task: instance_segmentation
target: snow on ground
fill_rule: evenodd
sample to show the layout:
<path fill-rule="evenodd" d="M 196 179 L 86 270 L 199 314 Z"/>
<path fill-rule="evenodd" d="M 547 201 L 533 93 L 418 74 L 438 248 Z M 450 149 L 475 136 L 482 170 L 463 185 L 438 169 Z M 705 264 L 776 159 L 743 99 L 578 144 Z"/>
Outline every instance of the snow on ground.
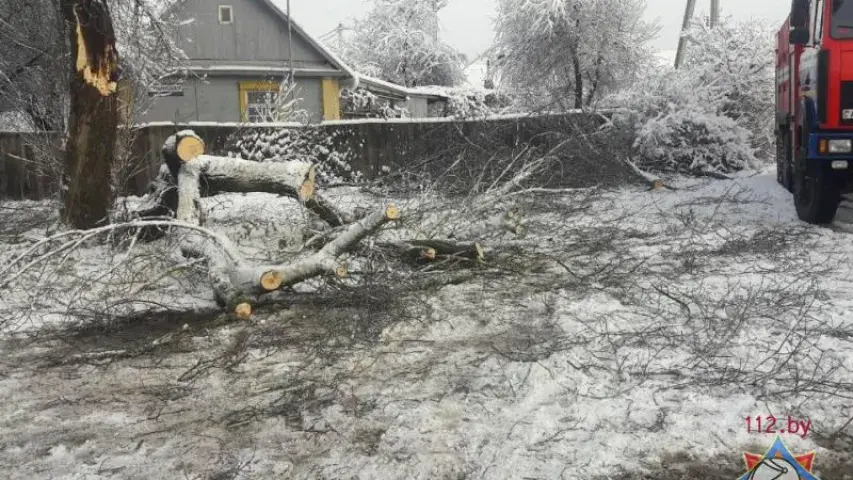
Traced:
<path fill-rule="evenodd" d="M 28 336 L 14 335 L 9 321 L 0 359 L 0 462 L 9 479 L 204 478 L 519 479 L 733 478 L 743 473 L 742 452 L 764 453 L 774 437 L 746 431 L 745 417 L 759 415 L 810 417 L 812 429 L 805 439 L 787 433 L 783 438 L 796 453 L 817 449 L 816 467 L 829 480 L 853 471 L 851 429 L 853 310 L 850 233 L 799 223 L 789 195 L 777 185 L 772 171 L 727 180 L 670 182 L 680 190 L 585 192 L 516 197 L 528 218 L 528 236 L 486 243 L 488 261 L 505 271 L 437 289 L 331 289 L 295 294 L 291 303 L 262 311 L 251 324 L 228 323 L 207 310 L 183 315 L 162 313 L 108 326 L 41 332 L 35 324 Z M 248 256 L 269 258 L 293 253 L 270 238 L 299 231 L 306 221 L 290 202 L 259 195 L 228 195 L 205 200 L 210 222 L 224 226 Z M 158 291 L 164 303 L 188 285 L 197 305 L 210 305 L 202 276 L 188 274 L 186 281 Z M 82 249 L 81 262 L 96 263 L 104 247 Z M 38 318 L 44 307 L 36 303 L 15 306 Z M 355 190 L 335 189 L 332 198 L 349 198 Z M 254 225 L 240 235 L 241 223 Z"/>

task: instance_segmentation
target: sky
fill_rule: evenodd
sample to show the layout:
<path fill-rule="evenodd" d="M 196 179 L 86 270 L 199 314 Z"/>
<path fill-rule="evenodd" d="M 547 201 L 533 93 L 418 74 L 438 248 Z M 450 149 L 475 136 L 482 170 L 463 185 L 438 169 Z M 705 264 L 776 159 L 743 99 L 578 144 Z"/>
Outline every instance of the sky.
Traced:
<path fill-rule="evenodd" d="M 448 43 L 471 59 L 488 48 L 494 38 L 493 27 L 497 0 L 449 0 L 449 5 L 441 12 L 442 28 L 442 38 Z M 290 0 L 293 18 L 311 34 L 320 36 L 334 29 L 338 23 L 362 16 L 369 8 L 368 0 Z M 676 50 L 686 0 L 647 0 L 647 18 L 652 19 L 659 18 L 662 28 L 660 35 L 652 44 L 655 49 L 665 53 Z M 721 0 L 722 15 L 743 18 L 762 18 L 781 25 L 788 13 L 791 0 Z M 698 0 L 697 15 L 708 10 L 711 0 Z M 283 8 L 287 0 L 276 0 Z"/>

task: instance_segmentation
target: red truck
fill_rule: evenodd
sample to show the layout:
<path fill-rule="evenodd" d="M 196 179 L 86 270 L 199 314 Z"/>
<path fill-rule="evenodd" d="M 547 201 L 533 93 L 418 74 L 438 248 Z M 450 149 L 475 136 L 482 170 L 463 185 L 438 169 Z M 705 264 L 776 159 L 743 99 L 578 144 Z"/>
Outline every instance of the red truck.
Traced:
<path fill-rule="evenodd" d="M 777 180 L 793 194 L 797 214 L 801 220 L 815 224 L 827 224 L 833 221 L 843 194 L 853 192 L 853 91 L 853 0 L 793 0 L 790 15 L 778 33 L 776 53 L 776 144 Z"/>

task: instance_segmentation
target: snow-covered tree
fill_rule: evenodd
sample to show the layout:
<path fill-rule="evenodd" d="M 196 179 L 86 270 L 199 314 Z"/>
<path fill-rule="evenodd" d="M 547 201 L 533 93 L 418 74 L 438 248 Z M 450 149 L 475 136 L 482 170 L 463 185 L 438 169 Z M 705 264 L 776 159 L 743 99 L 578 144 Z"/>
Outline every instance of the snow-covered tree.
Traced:
<path fill-rule="evenodd" d="M 702 85 L 708 100 L 717 108 L 718 112 L 734 120 L 752 133 L 752 146 L 757 149 L 760 156 L 768 153 L 773 143 L 773 120 L 775 85 L 775 71 L 774 67 L 776 27 L 768 22 L 759 20 L 733 21 L 729 19 L 719 27 L 712 29 L 698 22 L 686 34 L 690 44 L 683 67 L 686 73 L 693 78 L 694 84 Z"/>
<path fill-rule="evenodd" d="M 658 24 L 644 20 L 645 0 L 498 0 L 499 13 L 496 24 L 496 45 L 500 59 L 498 66 L 503 84 L 527 98 L 528 103 L 535 107 L 581 108 L 592 104 L 603 94 L 631 81 L 640 67 L 651 60 L 652 56 L 648 43 L 657 34 Z"/>
<path fill-rule="evenodd" d="M 373 0 L 372 10 L 362 19 L 355 22 L 350 34 L 343 43 L 340 54 L 361 73 L 409 87 L 428 85 L 452 86 L 464 81 L 463 66 L 463 57 L 451 47 L 440 40 L 438 12 L 447 5 L 447 0 L 424 1 L 420 0 Z"/>
<path fill-rule="evenodd" d="M 685 33 L 690 41 L 684 63 L 678 70 L 667 69 L 650 71 L 641 80 L 604 100 L 606 106 L 627 108 L 627 114 L 616 116 L 617 123 L 635 135 L 634 146 L 640 162 L 646 168 L 689 173 L 708 172 L 730 172 L 753 166 L 769 157 L 773 140 L 774 81 L 773 74 L 773 29 L 769 24 L 753 20 L 737 22 L 727 18 L 713 30 L 704 24 L 696 23 Z"/>

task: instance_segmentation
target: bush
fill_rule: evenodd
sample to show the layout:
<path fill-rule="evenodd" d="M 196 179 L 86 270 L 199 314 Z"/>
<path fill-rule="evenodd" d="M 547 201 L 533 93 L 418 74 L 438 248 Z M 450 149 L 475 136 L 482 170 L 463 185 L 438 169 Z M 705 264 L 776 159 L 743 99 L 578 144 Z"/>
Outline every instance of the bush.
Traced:
<path fill-rule="evenodd" d="M 638 133 L 634 146 L 640 156 L 639 166 L 644 169 L 692 174 L 738 171 L 753 165 L 756 159 L 753 149 L 750 145 L 751 132 L 731 118 L 695 109 L 673 106 L 672 110 L 646 121 Z"/>
<path fill-rule="evenodd" d="M 686 59 L 680 70 L 648 72 L 641 82 L 608 98 L 605 105 L 620 108 L 624 111 L 614 117 L 614 123 L 630 136 L 637 163 L 649 170 L 657 171 L 702 174 L 711 172 L 728 173 L 758 166 L 771 159 L 773 142 L 774 87 L 772 29 L 765 24 L 754 22 L 725 23 L 714 29 L 695 24 L 686 34 L 691 40 Z"/>

